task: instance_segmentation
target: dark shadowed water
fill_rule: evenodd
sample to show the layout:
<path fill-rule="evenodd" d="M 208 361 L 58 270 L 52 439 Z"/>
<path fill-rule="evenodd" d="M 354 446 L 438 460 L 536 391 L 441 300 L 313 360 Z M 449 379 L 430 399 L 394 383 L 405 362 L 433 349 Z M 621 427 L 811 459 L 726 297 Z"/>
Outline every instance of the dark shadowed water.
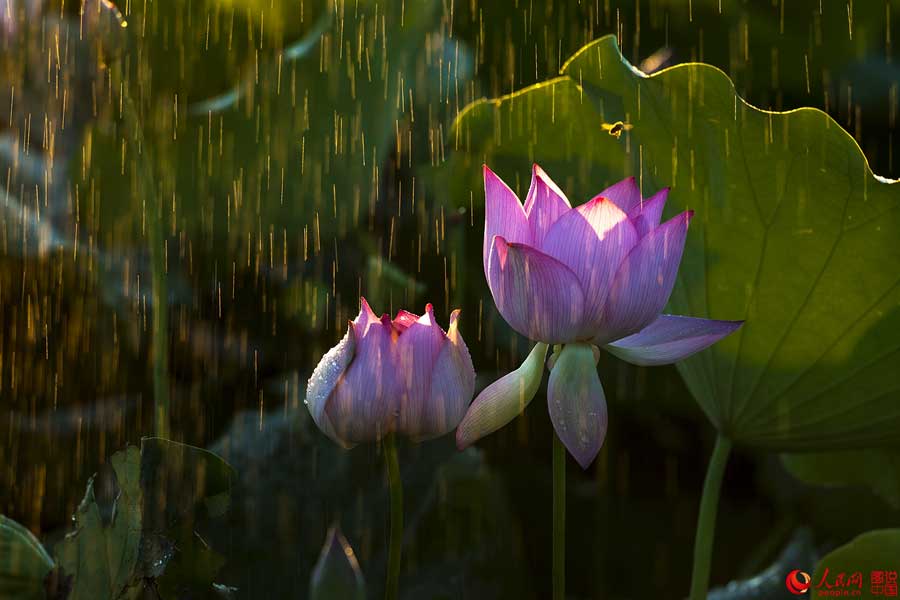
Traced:
<path fill-rule="evenodd" d="M 362 294 L 378 313 L 433 306 L 443 327 L 455 307 L 478 376 L 476 391 L 519 365 L 532 346 L 500 317 L 484 279 L 481 255 L 484 215 L 481 163 L 488 160 L 523 198 L 532 160 L 561 165 L 605 125 L 561 110 L 517 154 L 495 141 L 478 148 L 460 142 L 451 125 L 472 101 L 501 96 L 557 76 L 568 57 L 593 40 L 615 33 L 624 58 L 647 72 L 695 60 L 722 68 L 745 100 L 767 110 L 820 107 L 857 141 L 875 174 L 900 176 L 895 132 L 900 74 L 896 62 L 897 4 L 892 2 L 599 0 L 131 0 L 127 3 L 0 0 L 0 513 L 27 527 L 55 556 L 94 472 L 98 523 L 111 524 L 126 501 L 155 508 L 130 527 L 150 532 L 131 548 L 92 553 L 78 572 L 109 569 L 110 556 L 132 554 L 147 598 L 307 598 L 311 574 L 331 524 L 340 524 L 364 574 L 368 598 L 382 597 L 388 549 L 388 493 L 382 449 L 374 442 L 343 451 L 316 428 L 304 404 L 306 382 L 322 355 L 342 338 Z M 637 368 L 604 353 L 598 367 L 609 406 L 609 437 L 590 469 L 567 462 L 567 588 L 569 598 L 684 598 L 689 591 L 694 534 L 705 471 L 717 433 L 674 367 Z M 543 388 L 522 417 L 461 453 L 451 435 L 421 444 L 399 441 L 406 521 L 400 589 L 402 598 L 549 598 L 551 593 L 551 426 Z M 896 526 L 900 514 L 865 486 L 825 488 L 802 483 L 787 472 L 777 452 L 738 443 L 725 472 L 712 569 L 713 587 L 763 573 L 793 541 L 764 591 L 722 593 L 718 598 L 787 598 L 783 576 L 794 567 L 812 573 L 820 556 L 866 530 Z M 150 444 L 128 473 L 142 482 L 126 494 L 113 455 L 156 436 L 216 452 L 233 470 L 205 455 Z M 632 171 L 559 167 L 574 205 Z M 900 498 L 896 458 L 881 480 L 888 497 Z M 530 126 L 509 117 L 496 128 L 528 135 Z M 791 374 L 804 368 L 789 356 L 771 370 Z M 838 289 L 827 292 L 836 304 L 863 301 Z M 728 157 L 698 153 L 696 169 Z M 565 153 L 551 131 L 566 124 Z M 783 167 L 772 165 L 772 179 L 785 180 Z M 689 202 L 701 214 L 708 197 Z M 896 327 L 888 343 L 896 360 Z"/>

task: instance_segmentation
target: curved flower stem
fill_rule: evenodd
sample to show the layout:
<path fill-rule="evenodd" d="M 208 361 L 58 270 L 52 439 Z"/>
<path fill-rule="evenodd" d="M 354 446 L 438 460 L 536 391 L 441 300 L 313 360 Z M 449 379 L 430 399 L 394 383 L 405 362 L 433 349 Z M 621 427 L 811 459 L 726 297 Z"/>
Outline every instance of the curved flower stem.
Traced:
<path fill-rule="evenodd" d="M 559 437 L 554 430 L 553 437 L 553 517 L 552 574 L 553 600 L 564 600 L 565 596 L 565 534 L 566 512 L 566 449 Z"/>
<path fill-rule="evenodd" d="M 385 593 L 385 600 L 397 600 L 399 593 L 399 581 L 403 530 L 403 500 L 402 483 L 394 433 L 390 433 L 384 437 L 384 450 L 389 482 L 390 498 L 390 530 L 389 555 Z"/>
<path fill-rule="evenodd" d="M 731 441 L 720 433 L 717 438 L 707 471 L 702 496 L 695 540 L 692 577 L 691 583 L 690 600 L 705 600 L 708 592 L 716 519 L 721 487 L 724 473 L 732 445 Z"/>

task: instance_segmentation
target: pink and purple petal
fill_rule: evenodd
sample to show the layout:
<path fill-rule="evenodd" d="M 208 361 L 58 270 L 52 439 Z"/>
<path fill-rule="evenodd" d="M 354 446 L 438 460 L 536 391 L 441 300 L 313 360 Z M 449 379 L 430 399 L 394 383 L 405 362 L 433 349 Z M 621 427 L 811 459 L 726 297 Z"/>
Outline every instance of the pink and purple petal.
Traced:
<path fill-rule="evenodd" d="M 484 271 L 487 276 L 491 244 L 495 235 L 500 235 L 510 242 L 532 244 L 530 228 L 523 207 L 515 193 L 492 171 L 485 164 L 484 169 L 485 201 L 485 225 L 483 245 L 483 255 Z"/>
<path fill-rule="evenodd" d="M 399 420 L 396 429 L 414 438 L 421 433 L 430 392 L 432 375 L 438 356 L 446 342 L 446 335 L 435 320 L 432 304 L 428 304 L 424 315 L 406 329 L 399 337 L 397 343 L 397 371 L 400 388 L 399 399 Z"/>
<path fill-rule="evenodd" d="M 549 343 L 562 343 L 574 340 L 582 327 L 584 312 L 584 294 L 577 277 L 569 268 L 559 261 L 526 245 L 508 243 L 502 236 L 495 236 L 489 263 L 488 283 L 498 310 L 511 327 L 531 340 Z"/>
<path fill-rule="evenodd" d="M 633 175 L 607 188 L 598 194 L 597 197 L 602 197 L 611 201 L 628 215 L 636 207 L 641 205 L 642 198 L 640 190 Z"/>
<path fill-rule="evenodd" d="M 415 440 L 429 439 L 443 435 L 457 427 L 465 415 L 474 394 L 475 373 L 469 352 L 458 330 L 459 309 L 451 314 L 449 328 L 442 348 L 436 360 L 431 376 L 430 393 L 426 400 L 421 419 L 412 435 Z"/>
<path fill-rule="evenodd" d="M 479 439 L 503 427 L 524 411 L 539 389 L 544 367 L 544 361 L 548 348 L 547 344 L 538 342 L 520 367 L 487 386 L 474 400 L 465 415 L 456 432 L 456 440 L 458 449 L 464 449 Z"/>
<path fill-rule="evenodd" d="M 406 330 L 411 325 L 420 319 L 420 316 L 405 310 L 399 310 L 392 323 L 395 329 L 400 333 Z"/>
<path fill-rule="evenodd" d="M 576 275 L 584 292 L 585 303 L 584 326 L 599 322 L 603 305 L 618 267 L 638 241 L 637 231 L 625 212 L 609 200 L 599 197 L 566 213 L 557 220 L 545 237 L 541 251 L 568 266 Z M 589 328 L 579 332 L 579 337 L 588 338 L 595 332 Z"/>
<path fill-rule="evenodd" d="M 608 426 L 608 416 L 604 392 L 597 373 L 594 348 L 587 344 L 567 344 L 563 348 L 551 371 L 548 386 L 548 406 L 551 420 L 557 435 L 583 469 L 587 469 L 602 447 Z"/>
<path fill-rule="evenodd" d="M 594 342 L 600 345 L 639 331 L 653 321 L 666 305 L 674 285 L 682 255 L 688 226 L 692 213 L 688 211 L 677 216 L 651 231 L 639 241 L 621 264 L 615 276 L 604 306 L 601 319 L 596 323 Z"/>
<path fill-rule="evenodd" d="M 533 247 L 540 248 L 542 241 L 550 227 L 556 222 L 561 215 L 571 210 L 571 205 L 563 192 L 538 165 L 534 163 L 531 184 L 525 201 L 524 210 L 530 227 L 532 238 L 531 243 Z"/>
<path fill-rule="evenodd" d="M 354 358 L 335 387 L 326 404 L 325 411 L 333 426 L 336 435 L 347 445 L 374 440 L 393 428 L 394 401 L 397 396 L 396 359 L 393 340 L 396 335 L 389 319 L 371 320 L 363 309 L 360 317 L 351 326 L 356 345 Z"/>
<path fill-rule="evenodd" d="M 659 226 L 670 188 L 664 188 L 644 201 L 638 206 L 634 208 L 629 213 L 629 217 L 637 230 L 639 237 L 643 237 L 652 230 Z"/>
<path fill-rule="evenodd" d="M 651 366 L 669 364 L 682 360 L 706 348 L 735 331 L 742 325 L 743 321 L 724 321 L 672 315 L 662 315 L 638 333 L 605 345 L 605 349 L 625 361 L 642 366 Z"/>
<path fill-rule="evenodd" d="M 355 353 L 355 339 L 352 327 L 349 327 L 347 332 L 340 342 L 326 353 L 319 362 L 308 381 L 305 402 L 312 417 L 317 426 L 332 439 L 342 445 L 348 445 L 339 438 L 331 421 L 326 412 L 326 407 L 332 394 L 346 370 L 351 363 Z"/>

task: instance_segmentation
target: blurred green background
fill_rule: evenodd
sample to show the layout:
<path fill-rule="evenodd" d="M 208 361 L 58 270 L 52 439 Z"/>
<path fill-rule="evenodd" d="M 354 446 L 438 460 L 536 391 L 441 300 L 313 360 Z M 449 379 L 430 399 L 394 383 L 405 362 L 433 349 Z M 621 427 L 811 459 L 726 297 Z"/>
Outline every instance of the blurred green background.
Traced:
<path fill-rule="evenodd" d="M 312 426 L 303 404 L 304 384 L 321 355 L 341 338 L 363 294 L 377 312 L 420 311 L 431 301 L 444 326 L 452 308 L 462 308 L 462 331 L 483 385 L 520 364 L 530 344 L 507 327 L 495 310 L 481 270 L 483 203 L 479 158 L 463 156 L 452 134 L 452 122 L 473 100 L 504 95 L 558 75 L 566 59 L 595 38 L 615 33 L 625 59 L 646 70 L 698 60 L 722 68 L 745 100 L 767 110 L 821 107 L 857 140 L 875 174 L 899 176 L 894 139 L 900 71 L 893 60 L 898 7 L 889 2 L 774 1 L 350 0 L 149 0 L 119 5 L 126 28 L 104 3 L 70 4 L 17 7 L 18 28 L 2 35 L 0 77 L 0 298 L 0 511 L 45 539 L 58 539 L 83 496 L 86 480 L 127 444 L 154 433 L 154 307 L 164 309 L 169 326 L 163 340 L 172 439 L 217 450 L 235 467 L 238 479 L 229 526 L 209 533 L 211 545 L 227 558 L 217 580 L 238 587 L 238 597 L 301 597 L 329 525 L 339 519 L 366 575 L 371 598 L 379 594 L 385 557 L 386 491 L 378 448 L 337 449 Z M 568 585 L 571 598 L 678 598 L 686 593 L 700 489 L 714 432 L 673 367 L 641 369 L 605 355 L 598 368 L 610 405 L 610 435 L 596 463 L 587 473 L 570 464 Z M 408 528 L 402 588 L 407 598 L 541 598 L 550 595 L 550 424 L 539 398 L 519 420 L 459 455 L 450 439 L 400 448 L 408 491 Z M 809 526 L 819 552 L 870 529 L 897 524 L 900 513 L 880 498 L 900 497 L 897 461 L 885 463 L 880 497 L 864 486 L 827 488 L 805 485 L 788 475 L 777 456 L 738 447 L 726 472 L 713 571 L 714 585 L 756 574 L 772 562 L 797 528 Z M 620 172 L 593 173 L 568 189 L 575 204 L 631 172 L 623 157 Z M 523 197 L 529 161 L 497 167 Z M 601 121 L 573 121 L 558 131 L 577 149 L 577 130 L 600 132 Z M 154 265 L 165 265 L 165 294 L 153 294 Z"/>

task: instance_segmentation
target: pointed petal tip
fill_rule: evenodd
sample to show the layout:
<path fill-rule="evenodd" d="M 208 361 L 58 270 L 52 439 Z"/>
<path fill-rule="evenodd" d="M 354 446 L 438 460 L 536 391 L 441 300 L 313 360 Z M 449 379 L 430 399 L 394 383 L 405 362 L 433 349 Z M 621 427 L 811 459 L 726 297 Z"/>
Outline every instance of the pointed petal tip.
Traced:
<path fill-rule="evenodd" d="M 723 320 L 721 322 L 725 328 L 729 330 L 726 336 L 741 328 L 746 321 L 744 320 Z"/>
<path fill-rule="evenodd" d="M 434 308 L 432 303 L 426 303 L 424 314 L 420 317 L 419 322 L 423 324 L 430 325 L 435 325 L 437 324 L 434 312 Z"/>
<path fill-rule="evenodd" d="M 733 333 L 743 325 L 744 321 L 727 321 L 663 314 L 638 333 L 612 342 L 605 346 L 606 350 L 625 361 L 641 366 L 652 366 L 675 363 L 705 349 Z"/>
<path fill-rule="evenodd" d="M 353 322 L 357 325 L 364 324 L 379 320 L 379 317 L 374 312 L 364 297 L 360 295 L 360 309 L 359 313 Z M 364 316 L 366 320 L 363 320 Z"/>
<path fill-rule="evenodd" d="M 461 309 L 455 309 L 450 313 L 449 324 L 445 333 L 445 337 L 453 344 L 458 344 L 461 339 L 458 322 L 461 311 Z"/>
<path fill-rule="evenodd" d="M 503 236 L 495 235 L 493 244 L 496 248 L 497 256 L 499 259 L 501 268 L 504 268 L 506 264 L 508 252 L 511 245 L 507 241 Z"/>
<path fill-rule="evenodd" d="M 570 450 L 570 452 L 583 471 L 587 471 L 593 463 L 602 448 L 602 440 L 601 442 L 601 446 L 597 448 L 595 452 L 581 452 L 575 453 Z"/>
<path fill-rule="evenodd" d="M 542 343 L 537 343 L 519 368 L 507 374 L 485 387 L 476 397 L 467 410 L 456 431 L 456 447 L 461 450 L 504 426 L 522 413 L 537 393 L 543 374 L 543 366 L 548 346 Z"/>

